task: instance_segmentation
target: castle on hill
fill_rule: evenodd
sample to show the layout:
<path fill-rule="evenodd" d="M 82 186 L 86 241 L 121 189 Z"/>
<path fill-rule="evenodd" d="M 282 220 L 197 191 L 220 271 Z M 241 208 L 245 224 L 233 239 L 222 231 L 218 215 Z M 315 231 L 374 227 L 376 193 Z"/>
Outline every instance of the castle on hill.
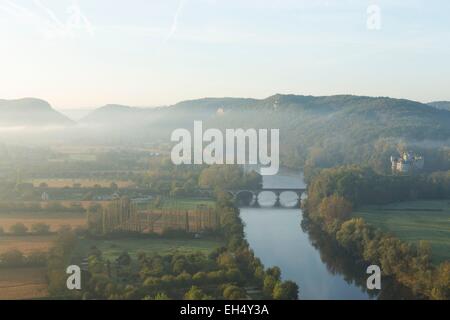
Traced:
<path fill-rule="evenodd" d="M 415 171 L 422 170 L 424 166 L 424 159 L 422 156 L 414 155 L 410 152 L 404 152 L 402 156 L 400 157 L 391 156 L 391 160 L 392 168 L 393 173 L 409 173 Z"/>

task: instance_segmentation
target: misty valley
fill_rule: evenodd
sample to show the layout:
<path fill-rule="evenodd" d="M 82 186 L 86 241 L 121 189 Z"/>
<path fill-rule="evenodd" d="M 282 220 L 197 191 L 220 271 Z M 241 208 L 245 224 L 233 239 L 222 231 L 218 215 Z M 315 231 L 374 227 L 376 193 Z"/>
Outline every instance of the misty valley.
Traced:
<path fill-rule="evenodd" d="M 71 120 L 54 109 L 45 101 L 36 99 L 0 100 L 0 299 L 113 299 L 152 300 L 181 299 L 195 300 L 212 299 L 448 299 L 450 262 L 450 112 L 443 103 L 424 104 L 408 100 L 343 95 L 326 97 L 275 95 L 265 99 L 209 98 L 181 102 L 173 106 L 144 108 L 110 105 L 97 109 L 78 121 Z M 81 271 L 81 289 L 71 290 L 66 286 L 67 266 L 78 266 Z M 367 287 L 368 265 L 377 265 L 381 271 L 381 290 Z M 258 133 L 279 130 L 279 146 L 272 136 L 262 148 L 267 154 L 258 153 Z M 264 165 L 274 165 L 278 170 L 265 175 Z M 241 135 L 221 134 L 232 128 L 239 128 Z M 205 160 L 205 149 L 215 161 Z M 231 158 L 228 153 L 227 145 L 233 145 Z M 307 190 L 300 199 L 296 191 Z"/>

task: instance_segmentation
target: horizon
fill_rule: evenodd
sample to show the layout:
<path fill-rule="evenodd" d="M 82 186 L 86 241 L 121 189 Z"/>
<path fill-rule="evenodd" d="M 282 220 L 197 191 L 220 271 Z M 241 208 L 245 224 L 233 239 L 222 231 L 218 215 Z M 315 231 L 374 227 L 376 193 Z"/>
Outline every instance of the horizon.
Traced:
<path fill-rule="evenodd" d="M 9 99 L 32 96 L 47 100 L 56 110 L 87 109 L 112 103 L 136 106 L 162 106 L 203 96 L 254 97 L 260 99 L 270 96 L 272 92 L 306 92 L 315 96 L 335 95 L 344 92 L 365 96 L 385 96 L 422 102 L 450 101 L 450 94 L 445 86 L 450 67 L 446 62 L 450 52 L 445 40 L 450 37 L 446 12 L 450 12 L 450 3 L 442 0 L 426 1 L 416 0 L 405 3 L 379 0 L 364 2 L 351 0 L 338 2 L 321 1 L 287 1 L 277 5 L 272 1 L 251 1 L 243 3 L 238 1 L 174 0 L 165 2 L 136 0 L 131 3 L 111 3 L 105 0 L 89 1 L 62 1 L 0 0 L 0 61 L 5 62 L 2 68 L 0 96 Z"/>
<path fill-rule="evenodd" d="M 65 114 L 65 112 L 83 112 L 87 114 L 98 109 L 110 106 L 118 106 L 142 109 L 149 109 L 170 107 L 185 102 L 207 99 L 252 99 L 261 101 L 278 95 L 285 96 L 322 97 L 349 96 L 373 98 L 384 98 L 400 100 L 406 100 L 416 102 L 427 105 L 431 103 L 446 102 L 450 102 L 450 100 L 439 100 L 421 101 L 403 97 L 395 97 L 383 95 L 378 96 L 364 95 L 341 93 L 326 95 L 300 94 L 296 93 L 275 93 L 261 98 L 257 97 L 226 96 L 206 96 L 195 98 L 179 100 L 172 104 L 158 105 L 150 106 L 152 105 L 135 105 L 110 102 L 103 105 L 84 107 L 71 107 L 67 108 L 63 107 L 62 108 L 56 107 L 48 100 L 37 97 L 23 97 L 8 99 L 0 97 L 0 100 L 12 101 L 26 99 L 33 99 L 45 101 L 49 104 L 51 108 L 61 113 Z"/>

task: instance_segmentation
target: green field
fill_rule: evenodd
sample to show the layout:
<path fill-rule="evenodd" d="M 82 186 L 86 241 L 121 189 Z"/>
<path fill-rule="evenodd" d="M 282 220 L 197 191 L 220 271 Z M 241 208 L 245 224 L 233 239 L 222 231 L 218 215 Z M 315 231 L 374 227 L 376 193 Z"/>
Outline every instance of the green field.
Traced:
<path fill-rule="evenodd" d="M 362 218 L 367 222 L 385 231 L 393 234 L 402 240 L 416 244 L 421 240 L 426 240 L 431 244 L 432 250 L 432 258 L 434 263 L 439 263 L 445 260 L 450 260 L 450 200 L 443 200 L 441 201 L 422 201 L 404 202 L 380 206 L 367 206 L 358 210 L 354 215 Z"/>
<path fill-rule="evenodd" d="M 126 251 L 134 259 L 140 251 L 148 254 L 155 254 L 164 255 L 177 252 L 185 254 L 200 252 L 207 254 L 217 248 L 221 247 L 223 243 L 219 241 L 207 239 L 171 239 L 149 238 L 143 239 L 128 239 L 106 240 L 92 240 L 84 239 L 80 240 L 74 255 L 84 257 L 88 254 L 90 249 L 94 246 L 102 251 L 104 258 L 112 260 L 116 259 L 122 252 Z"/>
<path fill-rule="evenodd" d="M 168 198 L 162 198 L 161 201 L 161 208 L 166 209 L 192 210 L 197 209 L 198 206 L 201 206 L 214 207 L 215 203 L 214 200 L 205 199 L 185 198 L 172 198 L 166 197 Z M 153 205 L 149 204 L 151 205 L 146 205 L 151 207 Z"/>

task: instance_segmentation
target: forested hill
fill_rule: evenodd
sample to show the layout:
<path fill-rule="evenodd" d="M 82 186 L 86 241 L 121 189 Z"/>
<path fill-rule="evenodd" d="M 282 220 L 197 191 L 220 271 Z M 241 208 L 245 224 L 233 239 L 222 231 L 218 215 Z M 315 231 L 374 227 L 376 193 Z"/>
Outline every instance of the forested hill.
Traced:
<path fill-rule="evenodd" d="M 286 95 L 276 95 L 242 108 L 225 108 L 223 113 L 215 117 L 207 124 L 219 127 L 280 128 L 282 143 L 282 160 L 285 165 L 302 166 L 306 164 L 324 167 L 348 163 L 367 163 L 383 169 L 389 168 L 389 155 L 397 153 L 399 149 L 411 147 L 420 152 L 427 152 L 428 146 L 435 148 L 437 145 L 441 147 L 449 146 L 450 138 L 450 112 L 409 100 L 395 99 L 383 97 L 377 98 L 345 95 L 321 97 Z M 445 153 L 438 157 L 448 157 L 449 154 Z"/>
<path fill-rule="evenodd" d="M 440 101 L 436 102 L 432 102 L 428 104 L 439 109 L 447 110 L 450 111 L 450 101 Z"/>
<path fill-rule="evenodd" d="M 17 126 L 38 126 L 61 125 L 67 125 L 72 123 L 72 121 L 52 108 L 49 103 L 43 100 L 32 98 L 23 98 L 25 99 L 9 100 L 0 100 L 0 127 Z"/>
<path fill-rule="evenodd" d="M 118 105 L 108 105 L 96 110 L 80 121 L 78 126 L 65 130 L 64 135 L 56 133 L 58 139 L 64 137 L 64 143 L 121 145 L 126 144 L 140 145 L 151 142 L 161 142 L 166 146 L 170 145 L 170 136 L 174 129 L 179 128 L 191 129 L 195 120 L 202 120 L 205 128 L 212 127 L 221 129 L 232 128 L 271 128 L 280 129 L 282 164 L 294 167 L 327 167 L 350 163 L 370 165 L 381 170 L 390 170 L 389 156 L 408 148 L 426 156 L 426 167 L 432 169 L 450 169 L 450 111 L 430 105 L 403 99 L 394 99 L 386 97 L 371 97 L 344 95 L 316 97 L 312 96 L 278 94 L 264 99 L 232 98 L 208 98 L 186 101 L 170 106 L 151 108 L 141 108 Z M 39 117 L 30 114 L 29 118 L 39 122 Z M 50 133 L 45 136 L 46 142 L 52 140 Z M 40 137 L 34 133 L 33 138 Z"/>
<path fill-rule="evenodd" d="M 389 168 L 389 157 L 402 149 L 411 147 L 419 152 L 428 154 L 428 146 L 440 146 L 440 154 L 433 153 L 433 158 L 427 157 L 433 167 L 448 155 L 442 147 L 448 146 L 450 135 L 450 112 L 425 104 L 408 100 L 383 97 L 371 97 L 344 95 L 317 97 L 310 96 L 278 94 L 264 99 L 226 98 L 207 98 L 181 102 L 172 106 L 156 108 L 134 108 L 114 106 L 107 106 L 98 110 L 82 121 L 92 124 L 110 124 L 114 130 L 109 130 L 108 138 L 113 139 L 115 133 L 122 142 L 128 134 L 129 139 L 144 141 L 150 139 L 169 140 L 171 131 L 177 128 L 192 128 L 193 120 L 202 120 L 205 127 L 225 128 L 280 128 L 282 156 L 281 160 L 283 164 L 295 167 L 307 165 L 325 167 L 348 163 L 367 163 L 384 170 Z"/>

